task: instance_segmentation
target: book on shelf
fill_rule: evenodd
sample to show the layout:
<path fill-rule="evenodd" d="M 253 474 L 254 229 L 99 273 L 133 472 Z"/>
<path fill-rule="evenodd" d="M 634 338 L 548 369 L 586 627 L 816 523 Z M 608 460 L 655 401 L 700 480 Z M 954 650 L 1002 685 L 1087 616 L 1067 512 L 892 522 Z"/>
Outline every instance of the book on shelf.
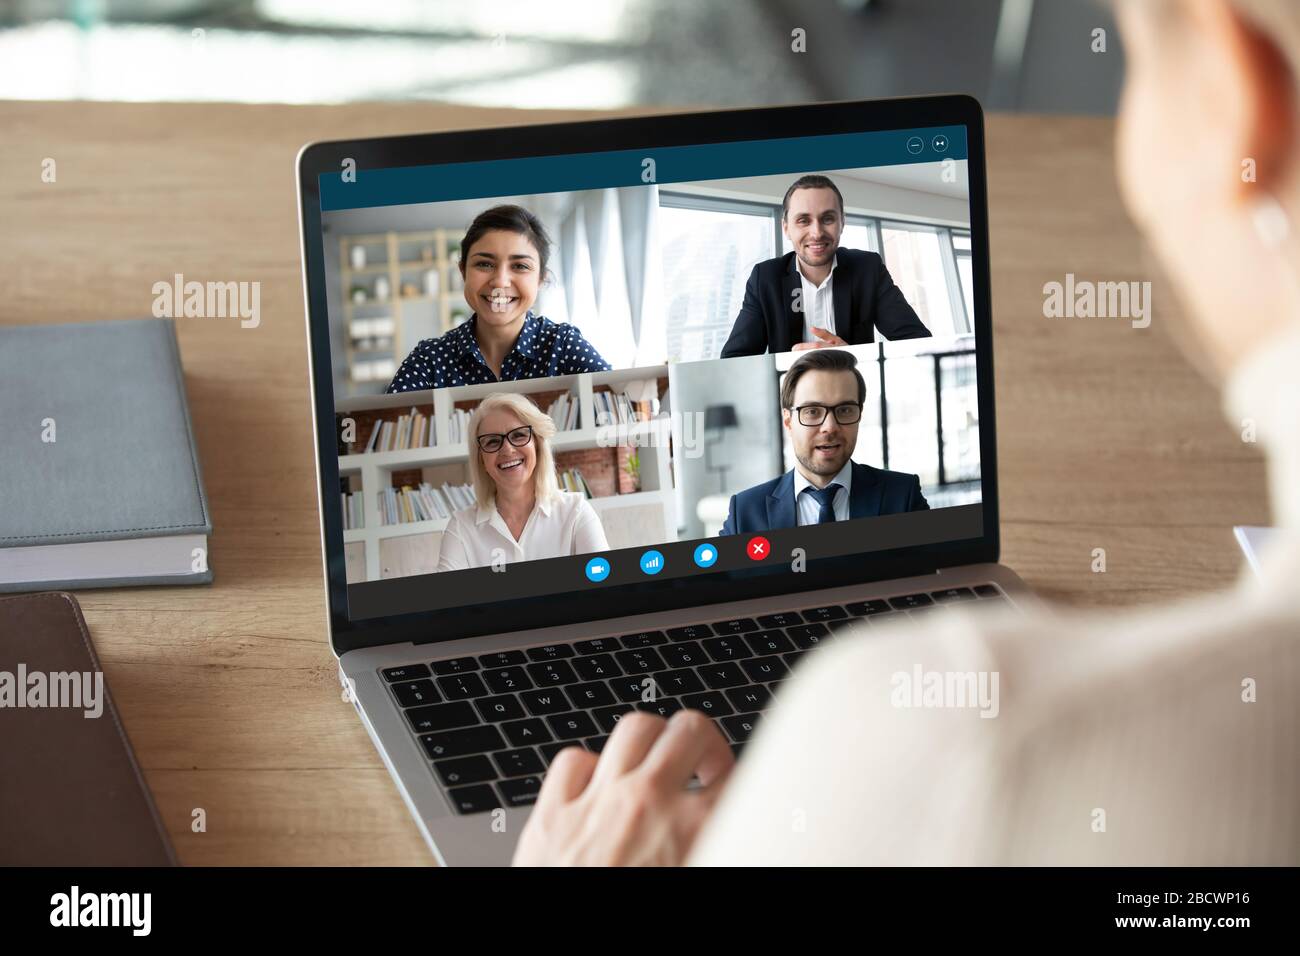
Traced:
<path fill-rule="evenodd" d="M 379 493 L 380 510 L 384 525 L 392 525 L 450 518 L 453 512 L 473 505 L 475 501 L 472 486 L 446 483 L 439 489 L 426 482 L 421 482 L 416 488 L 406 485 L 399 489 L 391 488 L 382 489 Z"/>
<path fill-rule="evenodd" d="M 576 429 L 579 424 L 579 404 L 575 395 L 571 392 L 566 392 L 558 397 L 547 409 L 547 414 L 555 423 L 558 430 L 563 431 Z"/>
<path fill-rule="evenodd" d="M 580 494 L 589 499 L 594 497 L 579 468 L 569 468 L 557 472 L 558 482 L 562 490 L 574 493 Z"/>
<path fill-rule="evenodd" d="M 598 390 L 593 393 L 593 401 L 597 426 L 621 425 L 653 420 L 657 413 L 658 399 L 634 397 L 645 393 L 644 383 L 630 383 L 626 389 L 618 392 L 611 390 Z"/>
<path fill-rule="evenodd" d="M 362 492 L 343 492 L 341 496 L 342 502 L 343 524 L 344 530 L 360 529 L 364 527 L 364 510 Z"/>
<path fill-rule="evenodd" d="M 432 446 L 434 437 L 431 418 L 425 415 L 413 406 L 409 414 L 400 416 L 396 421 L 378 420 L 374 423 L 369 439 L 364 447 L 363 453 L 382 452 Z"/>

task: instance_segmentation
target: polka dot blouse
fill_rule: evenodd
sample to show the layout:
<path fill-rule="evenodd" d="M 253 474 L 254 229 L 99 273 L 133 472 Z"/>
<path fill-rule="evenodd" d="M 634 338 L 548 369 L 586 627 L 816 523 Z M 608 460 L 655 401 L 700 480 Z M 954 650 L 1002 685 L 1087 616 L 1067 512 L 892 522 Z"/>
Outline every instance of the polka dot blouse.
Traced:
<path fill-rule="evenodd" d="M 426 339 L 418 343 L 402 363 L 386 391 L 390 393 L 554 376 L 606 370 L 612 368 L 573 325 L 552 322 L 529 311 L 515 344 L 502 363 L 500 380 L 488 366 L 475 339 L 476 315 L 438 338 Z"/>

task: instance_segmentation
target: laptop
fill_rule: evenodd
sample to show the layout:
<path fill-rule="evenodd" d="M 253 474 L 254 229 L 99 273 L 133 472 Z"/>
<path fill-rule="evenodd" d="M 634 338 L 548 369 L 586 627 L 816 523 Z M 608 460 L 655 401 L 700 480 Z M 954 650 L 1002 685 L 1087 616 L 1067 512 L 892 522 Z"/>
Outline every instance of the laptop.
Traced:
<path fill-rule="evenodd" d="M 524 126 L 308 144 L 296 161 L 329 634 L 342 684 L 439 864 L 508 865 L 550 763 L 565 746 L 599 751 L 624 713 L 695 708 L 711 716 L 739 759 L 802 661 L 828 641 L 867 640 L 920 618 L 1032 600 L 1018 576 L 1000 564 L 983 116 L 974 98 L 941 96 Z"/>

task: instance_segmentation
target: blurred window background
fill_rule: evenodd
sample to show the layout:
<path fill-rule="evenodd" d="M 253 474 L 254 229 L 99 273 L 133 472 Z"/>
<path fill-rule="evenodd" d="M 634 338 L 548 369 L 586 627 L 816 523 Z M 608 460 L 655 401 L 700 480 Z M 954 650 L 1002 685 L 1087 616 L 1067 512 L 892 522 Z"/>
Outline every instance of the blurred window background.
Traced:
<path fill-rule="evenodd" d="M 1121 53 L 1110 12 L 1094 0 L 492 0 L 478 4 L 444 0 L 0 0 L 0 98 L 328 103 L 380 100 L 431 100 L 492 107 L 615 108 L 642 106 L 738 106 L 950 92 L 975 94 L 989 109 L 1113 114 L 1122 73 Z M 1105 31 L 1106 52 L 1094 52 L 1097 29 Z M 807 52 L 793 52 L 795 31 L 802 31 Z"/>

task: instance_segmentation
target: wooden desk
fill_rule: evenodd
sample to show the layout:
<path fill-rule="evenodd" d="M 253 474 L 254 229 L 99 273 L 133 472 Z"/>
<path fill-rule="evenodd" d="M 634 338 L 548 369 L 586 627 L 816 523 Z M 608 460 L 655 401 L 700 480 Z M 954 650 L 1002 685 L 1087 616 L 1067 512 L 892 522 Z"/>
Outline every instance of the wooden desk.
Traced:
<path fill-rule="evenodd" d="M 410 104 L 326 107 L 0 103 L 0 211 L 0 298 L 6 323 L 52 323 L 148 316 L 154 282 L 182 272 L 187 279 L 261 281 L 262 325 L 245 331 L 234 318 L 177 320 L 188 390 L 213 517 L 211 588 L 87 590 L 78 595 L 141 763 L 185 864 L 425 864 L 432 862 L 383 765 L 340 690 L 325 631 L 294 179 L 296 149 L 307 140 L 556 119 L 565 116 Z M 1155 278 L 1114 186 L 1110 120 L 995 116 L 989 123 L 991 228 L 1004 560 L 1044 594 L 1083 606 L 1154 602 L 1227 584 L 1240 564 L 1230 526 L 1268 521 L 1261 458 L 1221 420 L 1215 395 L 1179 358 L 1165 332 L 1177 309 L 1166 287 L 1156 285 L 1153 326 L 1135 331 L 1123 320 L 1043 319 L 1043 284 L 1066 276 L 1113 281 Z M 1106 548 L 1108 573 L 1091 574 L 1091 551 Z M 191 832 L 192 808 L 206 810 L 207 832 Z M 41 162 L 57 161 L 57 183 L 41 183 Z"/>

